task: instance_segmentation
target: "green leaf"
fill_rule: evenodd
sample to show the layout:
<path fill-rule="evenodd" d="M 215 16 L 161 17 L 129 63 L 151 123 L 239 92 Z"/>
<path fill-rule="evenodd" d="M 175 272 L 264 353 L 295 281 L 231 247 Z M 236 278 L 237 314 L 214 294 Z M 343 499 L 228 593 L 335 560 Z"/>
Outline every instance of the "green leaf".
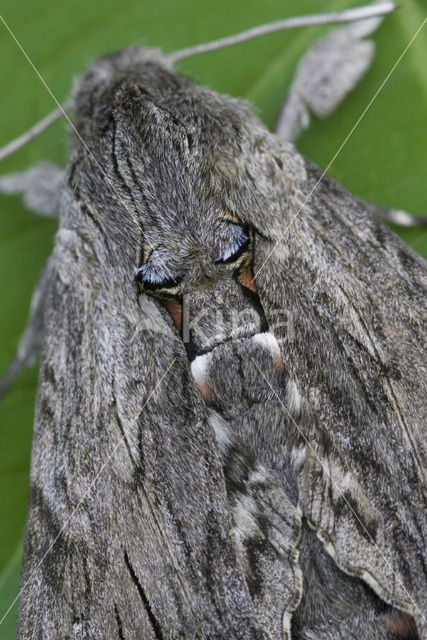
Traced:
<path fill-rule="evenodd" d="M 7 563 L 2 568 L 2 572 L 0 576 L 0 588 L 2 608 L 1 616 L 5 618 L 1 626 L 0 635 L 1 638 L 12 638 L 15 636 L 16 616 L 16 610 L 17 606 L 16 601 L 17 595 L 19 591 L 19 584 L 22 555 L 22 541 L 19 540 Z"/>
<path fill-rule="evenodd" d="M 190 45 L 229 35 L 260 23 L 289 16 L 319 11 L 319 3 L 314 0 L 272 0 L 262 3 L 257 0 L 219 0 L 208 2 L 197 0 L 126 0 L 120 3 L 111 0 L 95 3 L 79 0 L 58 3 L 51 0 L 21 1 L 3 0 L 3 17 L 55 96 L 63 103 L 70 90 L 74 78 L 98 55 L 131 44 L 161 47 L 168 52 Z M 427 147 L 427 82 L 425 70 L 427 55 L 427 25 L 409 49 L 328 171 L 354 193 L 370 201 L 419 213 L 427 213 L 426 151 Z M 298 60 L 309 44 L 327 29 L 314 27 L 271 35 L 224 50 L 182 61 L 179 70 L 216 90 L 249 100 L 260 117 L 269 126 L 273 125 Z M 21 543 L 24 530 L 33 408 L 37 374 L 34 368 L 23 373 L 0 404 L 0 496 L 4 523 L 0 530 L 0 620 L 17 594 Z M 4 370 L 11 358 L 25 324 L 31 292 L 52 246 L 56 222 L 36 217 L 24 209 L 18 198 L 1 197 L 0 202 L 0 265 L 3 276 L 0 280 L 2 307 L 0 317 L 0 370 Z M 316 121 L 299 142 L 300 150 L 323 168 L 327 166 L 426 16 L 424 0 L 412 0 L 386 19 L 376 34 L 377 54 L 372 67 L 359 85 L 330 119 Z M 2 47 L 0 121 L 0 146 L 16 137 L 55 107 L 52 98 L 5 27 L 0 22 L 0 39 Z M 44 158 L 65 165 L 67 157 L 67 132 L 63 121 L 59 121 L 42 135 L 2 164 L 0 173 L 21 170 Z M 427 256 L 427 231 L 414 229 L 400 233 L 420 253 Z M 0 627 L 0 638 L 7 640 L 14 637 L 16 611 L 14 607 Z M 361 3 L 342 0 L 321 3 L 321 10 L 341 9 Z"/>

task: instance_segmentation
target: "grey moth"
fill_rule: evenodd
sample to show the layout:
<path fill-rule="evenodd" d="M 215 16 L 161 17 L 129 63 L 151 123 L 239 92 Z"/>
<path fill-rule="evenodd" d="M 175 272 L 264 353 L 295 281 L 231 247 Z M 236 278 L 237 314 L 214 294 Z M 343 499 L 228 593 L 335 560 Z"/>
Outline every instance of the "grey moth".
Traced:
<path fill-rule="evenodd" d="M 360 201 L 298 153 L 291 142 L 308 123 L 311 113 L 330 113 L 367 67 L 373 52 L 367 38 L 379 20 L 375 17 L 338 28 L 308 52 L 297 72 L 275 133 L 269 132 L 244 102 L 206 89 L 172 70 L 173 57 L 140 47 L 129 47 L 95 60 L 75 85 L 70 103 L 74 112 L 69 159 L 66 170 L 46 164 L 0 179 L 0 190 L 23 193 L 27 205 L 43 214 L 60 216 L 55 244 L 34 295 L 28 326 L 4 383 L 4 388 L 38 347 L 41 352 L 18 621 L 18 638 L 165 639 L 182 638 L 403 639 L 426 638 L 425 399 L 426 263 L 383 224 L 375 207 Z M 320 57 L 326 60 L 318 77 L 314 73 Z"/>

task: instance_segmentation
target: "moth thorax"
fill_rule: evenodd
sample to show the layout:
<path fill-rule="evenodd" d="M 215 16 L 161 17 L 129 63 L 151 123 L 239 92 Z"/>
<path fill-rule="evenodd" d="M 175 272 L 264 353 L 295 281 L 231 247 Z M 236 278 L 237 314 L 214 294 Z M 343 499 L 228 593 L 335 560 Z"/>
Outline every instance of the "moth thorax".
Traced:
<path fill-rule="evenodd" d="M 226 341 L 242 337 L 249 337 L 267 330 L 267 323 L 257 294 L 242 285 L 235 279 L 221 280 L 213 290 L 189 293 L 184 296 L 183 309 L 182 336 L 190 359 L 200 354 L 211 350 L 216 346 Z"/>

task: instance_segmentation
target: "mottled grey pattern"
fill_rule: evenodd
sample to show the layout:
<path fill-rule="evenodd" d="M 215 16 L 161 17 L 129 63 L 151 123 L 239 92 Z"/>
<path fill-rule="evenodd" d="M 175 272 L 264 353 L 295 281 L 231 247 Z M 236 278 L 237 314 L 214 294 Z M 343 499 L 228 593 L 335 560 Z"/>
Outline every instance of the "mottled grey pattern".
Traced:
<path fill-rule="evenodd" d="M 311 197 L 310 194 L 322 172 L 306 161 L 307 178 L 300 197 L 309 197 L 299 216 L 283 210 L 286 240 L 276 248 L 273 233 L 270 240 L 260 238 L 255 249 L 255 272 L 261 300 L 267 317 L 281 304 L 288 311 L 290 331 L 281 327 L 276 331 L 290 375 L 310 408 L 300 427 L 311 446 L 306 449 L 305 467 L 299 484 L 304 493 L 304 514 L 340 567 L 364 580 L 385 600 L 413 614 L 425 635 L 426 588 L 426 566 L 425 545 L 427 528 L 425 507 L 426 431 L 426 263 L 330 178 L 323 179 Z"/>
<path fill-rule="evenodd" d="M 60 222 L 54 252 L 44 276 L 45 303 L 39 319 L 43 334 L 18 630 L 19 639 L 259 638 L 400 640 L 425 636 L 425 503 L 423 499 L 425 460 L 425 263 L 342 188 L 326 177 L 311 195 L 320 172 L 287 144 L 268 132 L 243 103 L 204 89 L 170 71 L 156 52 L 131 47 L 96 61 L 77 85 L 74 95 L 76 128 L 88 147 L 73 133 L 70 157 L 61 193 Z M 189 309 L 189 342 L 184 344 L 179 333 L 182 296 Z"/>

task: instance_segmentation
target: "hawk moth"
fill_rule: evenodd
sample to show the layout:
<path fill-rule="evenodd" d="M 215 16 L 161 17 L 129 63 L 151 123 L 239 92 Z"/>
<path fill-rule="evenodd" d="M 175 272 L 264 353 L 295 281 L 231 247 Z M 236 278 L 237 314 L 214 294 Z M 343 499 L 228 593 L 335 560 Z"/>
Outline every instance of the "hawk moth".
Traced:
<path fill-rule="evenodd" d="M 21 637 L 34 633 L 78 637 L 277 637 L 290 631 L 291 617 L 295 637 L 386 637 L 412 626 L 396 609 L 412 612 L 422 632 L 422 560 L 423 528 L 420 471 L 422 467 L 422 319 L 425 264 L 330 178 L 320 182 L 310 201 L 303 203 L 319 176 L 318 170 L 265 128 L 241 103 L 201 88 L 171 72 L 166 61 L 148 50 L 128 49 L 94 63 L 75 92 L 76 129 L 90 143 L 90 153 L 75 135 L 61 195 L 60 230 L 43 281 L 43 341 L 24 577 L 36 571 L 37 592 L 23 590 L 20 615 Z M 177 330 L 187 306 L 190 338 L 184 345 Z M 92 483 L 108 459 L 111 466 L 97 485 Z M 38 563 L 54 540 L 55 553 Z M 279 242 L 289 222 L 292 230 L 284 243 Z M 319 583 L 331 586 L 319 596 Z M 385 515 L 393 527 L 382 527 Z"/>

